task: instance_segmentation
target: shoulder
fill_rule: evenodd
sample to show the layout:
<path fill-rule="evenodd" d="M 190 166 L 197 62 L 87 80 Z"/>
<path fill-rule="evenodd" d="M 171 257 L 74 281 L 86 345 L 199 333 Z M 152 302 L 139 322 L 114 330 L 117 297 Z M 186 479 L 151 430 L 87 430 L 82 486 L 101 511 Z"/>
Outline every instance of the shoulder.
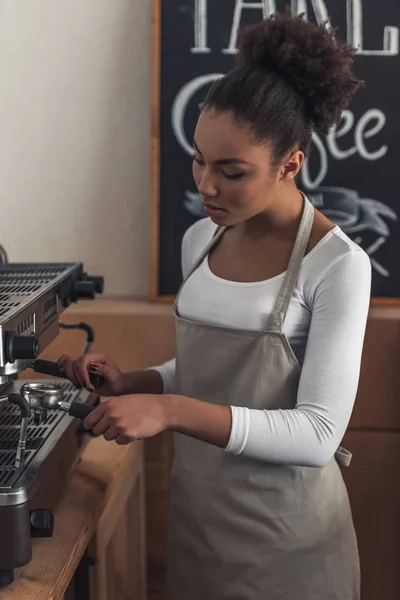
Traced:
<path fill-rule="evenodd" d="M 217 225 L 208 218 L 201 219 L 189 227 L 185 232 L 182 241 L 182 252 L 189 254 L 195 259 L 200 255 L 211 239 L 217 229 Z"/>
<path fill-rule="evenodd" d="M 183 238 L 182 244 L 188 246 L 190 245 L 195 246 L 201 246 L 203 249 L 211 239 L 215 232 L 217 228 L 216 224 L 212 222 L 210 218 L 201 218 L 188 228 L 185 232 Z"/>
<path fill-rule="evenodd" d="M 361 247 L 350 239 L 337 225 L 333 230 L 326 235 L 311 251 L 305 261 L 301 276 L 305 294 L 312 305 L 319 293 L 327 292 L 334 299 L 339 292 L 343 296 L 343 291 L 350 296 L 370 295 L 371 279 L 371 264 L 369 256 Z M 353 299 L 349 297 L 349 302 Z"/>
<path fill-rule="evenodd" d="M 212 238 L 217 228 L 216 224 L 212 222 L 210 218 L 202 218 L 189 227 L 185 232 L 182 241 L 182 268 L 185 275 Z"/>
<path fill-rule="evenodd" d="M 353 241 L 336 225 L 331 231 L 326 234 L 322 240 L 313 248 L 309 254 L 308 259 L 315 275 L 322 276 L 335 266 L 350 268 L 350 265 L 355 264 L 359 265 L 363 264 L 370 270 L 371 266 L 369 257 L 361 247 Z"/>

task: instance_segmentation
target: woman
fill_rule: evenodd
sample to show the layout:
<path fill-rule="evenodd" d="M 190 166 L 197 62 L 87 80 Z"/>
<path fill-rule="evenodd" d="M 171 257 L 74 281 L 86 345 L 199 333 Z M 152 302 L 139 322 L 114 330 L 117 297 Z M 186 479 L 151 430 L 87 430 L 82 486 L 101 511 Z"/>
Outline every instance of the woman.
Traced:
<path fill-rule="evenodd" d="M 63 357 L 58 362 L 76 386 L 88 386 L 88 371 L 105 375 L 106 384 L 100 393 L 112 397 L 87 417 L 83 425 L 117 444 L 148 437 L 168 429 L 175 432 L 175 458 L 172 479 L 172 507 L 169 563 L 169 586 L 173 600 L 355 600 L 359 598 L 359 562 L 350 506 L 338 463 L 347 460 L 346 452 L 340 447 L 355 401 L 369 301 L 371 272 L 368 256 L 317 210 L 296 188 L 296 178 L 308 152 L 314 128 L 326 133 L 340 120 L 340 115 L 361 83 L 352 74 L 353 50 L 323 26 L 317 27 L 300 18 L 279 14 L 243 31 L 237 67 L 213 85 L 204 103 L 195 131 L 193 175 L 209 217 L 194 224 L 185 234 L 182 247 L 184 282 L 176 299 L 177 359 L 147 371 L 124 374 L 105 355 L 93 354 L 79 358 Z"/>

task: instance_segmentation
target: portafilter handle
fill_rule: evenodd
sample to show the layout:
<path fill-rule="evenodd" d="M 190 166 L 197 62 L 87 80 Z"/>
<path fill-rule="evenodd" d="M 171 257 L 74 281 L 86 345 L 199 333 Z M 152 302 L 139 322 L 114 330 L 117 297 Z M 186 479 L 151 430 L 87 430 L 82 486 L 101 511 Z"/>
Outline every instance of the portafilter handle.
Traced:
<path fill-rule="evenodd" d="M 65 372 L 59 369 L 57 363 L 50 361 L 38 359 L 33 362 L 32 367 L 35 372 L 59 378 L 67 379 Z M 93 373 L 89 373 L 89 380 L 95 389 L 99 389 L 104 385 L 105 381 L 104 377 Z"/>
<path fill-rule="evenodd" d="M 94 407 L 81 402 L 74 401 L 69 404 L 68 413 L 71 416 L 83 420 L 96 408 Z"/>

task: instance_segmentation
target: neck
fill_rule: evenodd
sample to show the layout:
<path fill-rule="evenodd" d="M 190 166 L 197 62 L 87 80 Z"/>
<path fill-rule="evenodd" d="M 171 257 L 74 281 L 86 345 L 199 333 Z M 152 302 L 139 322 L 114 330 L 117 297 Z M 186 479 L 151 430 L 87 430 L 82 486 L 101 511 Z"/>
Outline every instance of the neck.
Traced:
<path fill-rule="evenodd" d="M 302 216 L 304 203 L 303 196 L 295 186 L 274 201 L 267 209 L 242 223 L 239 223 L 236 227 L 241 230 L 241 233 L 246 236 L 257 237 L 272 233 L 287 233 L 291 234 L 292 230 L 296 232 Z"/>

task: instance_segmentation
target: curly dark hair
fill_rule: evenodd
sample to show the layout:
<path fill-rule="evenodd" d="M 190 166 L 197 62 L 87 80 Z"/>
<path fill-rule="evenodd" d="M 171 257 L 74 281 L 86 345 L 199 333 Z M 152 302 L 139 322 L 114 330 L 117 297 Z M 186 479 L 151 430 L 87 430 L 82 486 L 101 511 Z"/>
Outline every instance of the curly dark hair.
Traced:
<path fill-rule="evenodd" d="M 289 12 L 275 14 L 263 21 L 243 29 L 239 35 L 239 49 L 236 68 L 215 82 L 207 94 L 203 108 L 231 112 L 237 120 L 250 126 L 256 143 L 265 144 L 271 147 L 273 164 L 277 165 L 290 150 L 297 147 L 307 155 L 310 147 L 313 129 L 327 134 L 339 121 L 342 112 L 363 82 L 355 77 L 352 70 L 355 49 L 336 37 L 336 32 L 325 25 L 315 25 L 307 21 L 303 15 L 292 17 Z"/>

